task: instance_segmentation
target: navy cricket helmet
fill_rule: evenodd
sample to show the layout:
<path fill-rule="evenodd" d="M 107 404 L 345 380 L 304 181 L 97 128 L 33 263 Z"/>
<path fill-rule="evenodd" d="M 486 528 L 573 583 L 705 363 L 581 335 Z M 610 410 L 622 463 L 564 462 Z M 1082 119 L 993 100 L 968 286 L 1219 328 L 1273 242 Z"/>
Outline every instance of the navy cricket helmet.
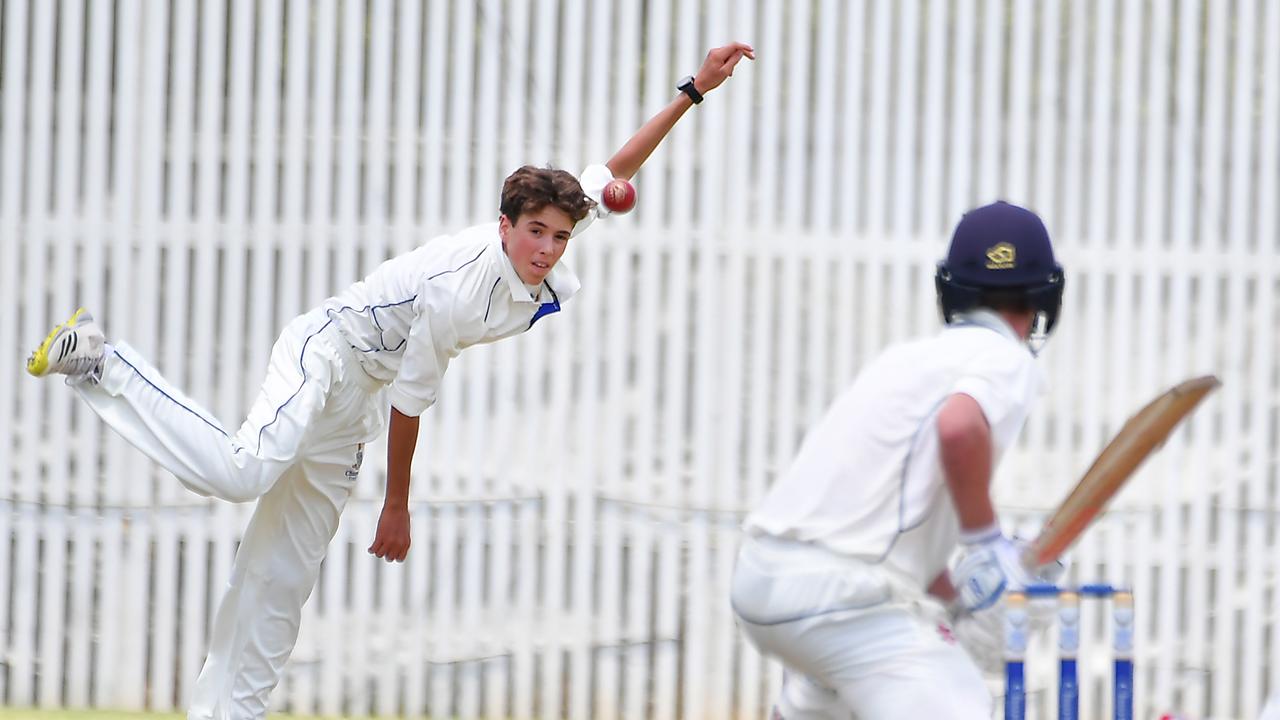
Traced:
<path fill-rule="evenodd" d="M 1048 232 L 1040 218 L 1030 210 L 1002 201 L 968 211 L 956 226 L 946 258 L 938 264 L 935 282 L 941 312 L 945 323 L 950 323 L 956 314 L 990 302 L 995 298 L 1022 303 L 1038 314 L 1033 329 L 1036 334 L 1047 335 L 1057 323 L 1064 285 L 1064 269 L 1055 259 Z"/>

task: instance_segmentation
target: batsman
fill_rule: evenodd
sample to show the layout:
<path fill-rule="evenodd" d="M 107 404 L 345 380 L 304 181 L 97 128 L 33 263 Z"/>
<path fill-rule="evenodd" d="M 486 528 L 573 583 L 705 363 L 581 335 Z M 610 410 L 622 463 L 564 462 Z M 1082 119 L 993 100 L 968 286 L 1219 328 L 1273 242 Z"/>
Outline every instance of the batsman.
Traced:
<path fill-rule="evenodd" d="M 421 414 L 434 404 L 448 362 L 466 348 L 523 333 L 566 303 L 579 289 L 579 279 L 560 259 L 570 239 L 601 213 L 602 192 L 615 178 L 630 179 L 683 115 L 731 75 L 738 61 L 755 56 L 751 46 L 734 43 L 710 50 L 697 74 L 678 83 L 673 100 L 643 125 L 604 165 L 589 166 L 580 178 L 562 170 L 524 166 L 507 177 L 500 194 L 497 220 L 435 239 L 378 267 L 373 273 L 289 323 L 273 347 L 262 388 L 239 430 L 229 430 L 165 379 L 141 354 L 123 342 L 106 343 L 100 327 L 82 310 L 54 329 L 32 355 L 26 369 L 35 376 L 62 374 L 91 408 L 114 430 L 197 493 L 235 502 L 258 501 L 237 553 L 231 581 L 213 622 L 208 656 L 197 681 L 188 716 L 192 720 L 249 720 L 265 716 L 269 697 L 296 642 L 302 608 L 317 580 L 321 563 L 358 475 L 364 444 L 388 430 L 386 497 L 370 552 L 387 560 L 404 560 L 410 544 L 409 481 Z"/>
<path fill-rule="evenodd" d="M 797 456 L 748 518 L 731 585 L 731 602 L 741 629 L 761 651 L 781 661 L 787 672 L 773 711 L 773 720 L 919 719 L 988 720 L 993 701 L 976 663 L 957 643 L 948 618 L 981 629 L 999 649 L 998 600 L 1007 589 L 1041 580 L 1022 566 L 1021 547 L 1003 533 L 991 500 L 991 476 L 1002 454 L 1014 443 L 1043 384 L 1034 353 L 1057 324 L 1064 285 L 1064 271 L 1055 258 L 1047 229 L 1036 213 L 999 201 L 967 212 L 957 224 L 946 256 L 936 269 L 936 291 L 945 327 L 934 336 L 892 347 L 866 366 L 807 435 Z"/>

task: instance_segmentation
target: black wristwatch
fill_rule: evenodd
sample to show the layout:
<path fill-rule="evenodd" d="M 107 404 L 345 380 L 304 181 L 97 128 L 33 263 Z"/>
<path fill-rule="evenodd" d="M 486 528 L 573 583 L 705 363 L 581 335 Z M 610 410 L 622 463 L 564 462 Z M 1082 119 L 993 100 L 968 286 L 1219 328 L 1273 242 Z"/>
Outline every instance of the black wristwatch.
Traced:
<path fill-rule="evenodd" d="M 677 89 L 685 93 L 695 105 L 701 103 L 703 99 L 703 95 L 695 88 L 693 76 L 687 76 L 677 85 Z"/>

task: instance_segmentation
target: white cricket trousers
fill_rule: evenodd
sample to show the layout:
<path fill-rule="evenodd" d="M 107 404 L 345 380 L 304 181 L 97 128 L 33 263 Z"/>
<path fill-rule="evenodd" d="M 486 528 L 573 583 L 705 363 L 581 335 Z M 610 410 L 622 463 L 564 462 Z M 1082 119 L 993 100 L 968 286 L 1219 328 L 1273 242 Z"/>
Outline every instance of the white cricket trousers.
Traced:
<path fill-rule="evenodd" d="M 739 553 L 731 584 L 731 601 L 741 630 L 760 651 L 779 660 L 786 670 L 783 688 L 775 706 L 782 720 L 918 720 L 990 720 L 993 702 L 980 671 L 950 633 L 938 605 L 876 565 L 841 556 L 812 544 L 767 537 L 746 537 Z"/>
<path fill-rule="evenodd" d="M 262 389 L 239 432 L 230 436 L 211 415 L 165 381 L 158 371 L 125 343 L 108 348 L 100 381 L 76 384 L 77 391 L 107 425 L 197 493 L 235 502 L 259 500 L 236 555 L 232 577 L 214 619 L 207 658 L 196 684 L 188 717 L 194 720 L 248 720 L 265 716 L 269 697 L 296 642 L 302 607 L 318 579 L 320 565 L 354 485 L 362 458 L 363 444 L 382 433 L 389 411 L 380 385 L 361 370 L 352 348 L 319 311 L 292 320 L 275 343 Z"/>

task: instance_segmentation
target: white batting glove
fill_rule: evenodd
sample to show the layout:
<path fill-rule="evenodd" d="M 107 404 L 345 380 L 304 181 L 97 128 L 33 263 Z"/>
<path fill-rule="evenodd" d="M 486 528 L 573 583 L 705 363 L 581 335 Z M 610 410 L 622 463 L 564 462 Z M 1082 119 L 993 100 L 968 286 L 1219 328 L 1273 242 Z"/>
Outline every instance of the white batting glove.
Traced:
<path fill-rule="evenodd" d="M 1007 590 L 1035 584 L 1039 581 L 1023 568 L 1021 561 L 1021 548 L 1010 539 L 1004 536 L 996 524 L 979 531 L 962 533 L 963 554 L 950 576 L 958 595 L 957 601 L 963 611 L 973 613 L 992 607 Z"/>

